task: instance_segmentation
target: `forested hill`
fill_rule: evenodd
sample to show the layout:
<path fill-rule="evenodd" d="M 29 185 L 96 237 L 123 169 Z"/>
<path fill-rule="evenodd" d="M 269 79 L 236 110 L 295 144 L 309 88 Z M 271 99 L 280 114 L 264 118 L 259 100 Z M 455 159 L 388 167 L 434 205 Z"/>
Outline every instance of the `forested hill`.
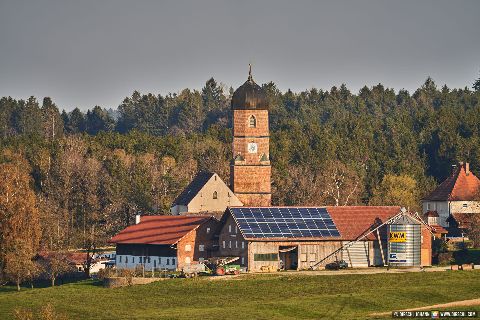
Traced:
<path fill-rule="evenodd" d="M 43 232 L 44 241 L 73 241 L 70 233 L 85 232 L 91 226 L 100 225 L 107 237 L 128 224 L 136 212 L 166 213 L 171 202 L 198 170 L 216 171 L 228 182 L 231 154 L 231 118 L 229 105 L 232 89 L 224 89 L 211 78 L 201 91 L 185 89 L 178 94 L 158 95 L 135 92 L 121 103 L 115 111 L 95 107 L 83 114 L 78 108 L 67 114 L 48 97 L 40 104 L 33 96 L 25 101 L 5 97 L 0 100 L 0 131 L 3 166 L 19 164 L 31 177 L 30 189 L 34 192 L 42 220 L 45 226 L 56 229 Z M 278 205 L 375 204 L 395 204 L 418 208 L 420 198 L 451 172 L 451 165 L 459 161 L 469 161 L 474 172 L 480 170 L 480 85 L 477 90 L 440 88 L 430 78 L 412 94 L 403 90 L 396 92 L 379 84 L 371 88 L 364 87 L 355 95 L 343 85 L 326 91 L 314 89 L 298 93 L 279 91 L 273 82 L 263 85 L 270 99 L 271 157 L 273 168 L 273 202 Z"/>

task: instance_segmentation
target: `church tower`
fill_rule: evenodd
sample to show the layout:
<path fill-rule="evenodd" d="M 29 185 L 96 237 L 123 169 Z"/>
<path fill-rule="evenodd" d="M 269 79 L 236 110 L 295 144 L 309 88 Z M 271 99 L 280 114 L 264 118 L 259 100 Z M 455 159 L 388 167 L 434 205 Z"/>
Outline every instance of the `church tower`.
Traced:
<path fill-rule="evenodd" d="M 231 182 L 231 188 L 240 201 L 246 206 L 271 206 L 271 169 L 269 151 L 269 134 L 268 101 L 265 93 L 261 87 L 256 84 L 253 80 L 250 67 L 248 80 L 234 92 L 231 104 L 233 115 L 233 157 L 230 176 Z"/>

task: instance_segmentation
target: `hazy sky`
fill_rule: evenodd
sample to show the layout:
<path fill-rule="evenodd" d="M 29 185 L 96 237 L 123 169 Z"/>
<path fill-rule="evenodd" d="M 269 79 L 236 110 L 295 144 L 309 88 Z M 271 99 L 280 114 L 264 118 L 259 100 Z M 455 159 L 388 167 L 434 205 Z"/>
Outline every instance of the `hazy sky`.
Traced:
<path fill-rule="evenodd" d="M 254 79 L 259 83 L 274 81 L 281 90 L 291 89 L 297 91 L 315 87 L 327 89 L 345 82 L 354 93 L 364 85 L 370 86 L 380 83 L 397 90 L 403 88 L 413 91 L 430 75 L 438 85 L 446 84 L 450 87 L 470 87 L 480 72 L 480 1 L 401 0 L 397 1 L 260 1 L 159 1 L 121 0 L 44 1 L 0 0 L 0 95 L 21 98 L 50 96 L 59 107 L 69 110 L 76 106 L 84 110 L 94 106 L 115 107 L 134 91 L 158 93 L 177 92 L 183 88 L 201 89 L 207 79 L 213 76 L 218 81 L 235 88 L 246 81 L 249 61 L 253 64 Z"/>

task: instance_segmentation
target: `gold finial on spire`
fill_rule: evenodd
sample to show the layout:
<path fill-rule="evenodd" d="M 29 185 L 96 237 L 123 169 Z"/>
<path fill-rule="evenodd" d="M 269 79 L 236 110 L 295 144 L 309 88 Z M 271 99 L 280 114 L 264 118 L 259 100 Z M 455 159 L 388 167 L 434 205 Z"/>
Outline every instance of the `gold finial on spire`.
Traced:
<path fill-rule="evenodd" d="M 252 67 L 250 62 L 249 64 L 249 75 L 248 79 L 249 81 L 253 81 L 252 74 L 252 69 L 251 71 Z"/>

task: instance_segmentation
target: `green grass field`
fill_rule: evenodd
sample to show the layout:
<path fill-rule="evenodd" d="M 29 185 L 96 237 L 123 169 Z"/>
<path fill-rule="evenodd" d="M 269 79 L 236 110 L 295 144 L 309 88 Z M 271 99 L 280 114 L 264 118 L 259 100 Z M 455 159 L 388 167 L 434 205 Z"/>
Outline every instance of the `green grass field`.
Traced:
<path fill-rule="evenodd" d="M 98 282 L 88 280 L 52 288 L 26 289 L 17 293 L 13 287 L 0 287 L 0 319 L 12 319 L 12 309 L 20 306 L 36 310 L 50 302 L 55 309 L 68 315 L 70 319 L 368 319 L 371 313 L 424 306 L 480 297 L 480 271 L 406 273 L 400 274 L 378 274 L 318 276 L 287 273 L 264 275 L 248 275 L 238 280 L 223 280 L 211 281 L 205 278 L 195 279 L 172 279 L 147 285 L 105 290 Z M 468 308 L 480 312 L 480 306 Z"/>

